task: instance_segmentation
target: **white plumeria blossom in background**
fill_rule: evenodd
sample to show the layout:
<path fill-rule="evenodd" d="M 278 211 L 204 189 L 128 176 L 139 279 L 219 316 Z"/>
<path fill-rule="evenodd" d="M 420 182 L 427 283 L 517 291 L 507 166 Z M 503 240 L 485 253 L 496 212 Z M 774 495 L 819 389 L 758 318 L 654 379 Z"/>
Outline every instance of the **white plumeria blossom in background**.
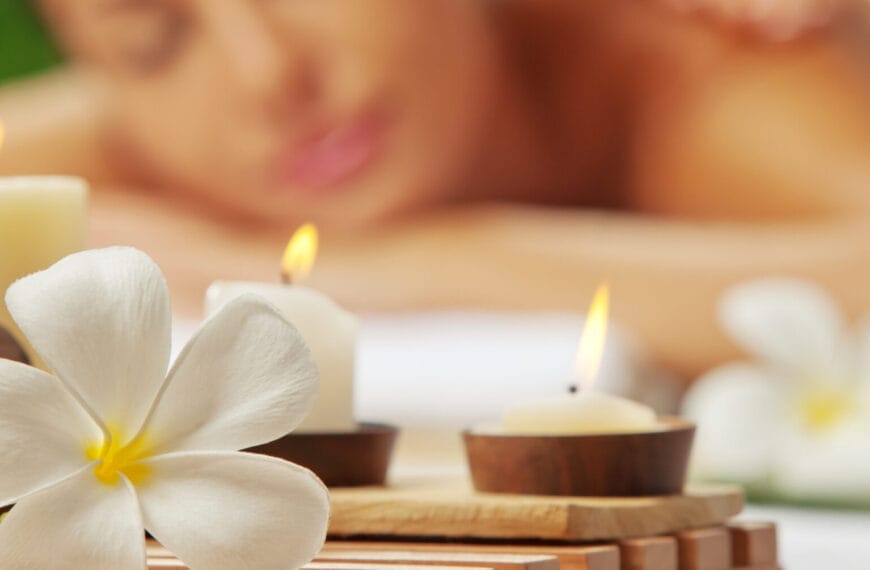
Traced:
<path fill-rule="evenodd" d="M 299 333 L 268 304 L 254 296 L 240 297 L 206 322 L 181 353 L 168 375 L 171 317 L 168 290 L 159 268 L 144 254 L 132 248 L 111 248 L 73 254 L 46 270 L 21 279 L 8 289 L 6 300 L 9 311 L 30 342 L 57 376 L 9 360 L 0 360 L 0 504 L 16 504 L 0 526 L 0 569 L 41 569 L 140 570 L 146 567 L 144 528 L 195 570 L 241 568 L 294 569 L 311 560 L 325 540 L 329 509 L 327 489 L 310 471 L 280 459 L 236 451 L 275 440 L 296 428 L 312 405 L 317 387 L 317 371 Z"/>
<path fill-rule="evenodd" d="M 870 503 L 870 326 L 848 327 L 846 319 L 832 299 L 822 289 L 803 281 L 770 278 L 741 285 L 727 292 L 720 303 L 719 318 L 726 333 L 755 360 L 721 366 L 702 377 L 687 394 L 683 413 L 699 424 L 695 450 L 695 470 L 700 477 L 732 481 L 794 499 Z"/>

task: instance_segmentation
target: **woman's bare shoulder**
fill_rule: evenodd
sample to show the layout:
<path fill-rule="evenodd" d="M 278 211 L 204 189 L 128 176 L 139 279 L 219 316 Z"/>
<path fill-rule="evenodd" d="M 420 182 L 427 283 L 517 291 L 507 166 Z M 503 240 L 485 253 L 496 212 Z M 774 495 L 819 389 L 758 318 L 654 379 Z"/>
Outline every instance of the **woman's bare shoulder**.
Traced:
<path fill-rule="evenodd" d="M 848 180 L 870 183 L 870 81 L 867 74 L 868 45 L 850 40 L 855 25 L 870 33 L 869 20 L 851 20 L 820 35 L 781 45 L 765 44 L 738 37 L 706 40 L 717 47 L 698 63 L 690 35 L 670 37 L 676 48 L 663 60 L 657 72 L 637 86 L 637 121 L 634 127 L 628 194 L 630 207 L 648 212 L 713 218 L 802 217 L 870 209 L 866 193 Z"/>
<path fill-rule="evenodd" d="M 67 67 L 0 86 L 0 117 L 4 132 L 3 150 L 0 154 L 0 175 L 28 174 L 53 172 L 80 175 L 97 182 L 115 179 L 117 175 L 106 154 L 102 138 L 104 108 L 90 79 L 81 69 Z"/>

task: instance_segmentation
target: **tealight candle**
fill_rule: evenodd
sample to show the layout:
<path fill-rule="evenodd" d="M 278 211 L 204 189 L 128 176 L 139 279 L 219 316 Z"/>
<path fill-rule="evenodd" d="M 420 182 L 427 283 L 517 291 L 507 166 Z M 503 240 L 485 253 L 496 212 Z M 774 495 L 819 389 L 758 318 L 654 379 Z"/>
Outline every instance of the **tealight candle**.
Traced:
<path fill-rule="evenodd" d="M 85 234 L 87 183 L 81 179 L 72 177 L 48 176 L 44 177 L 14 177 L 0 178 L 0 329 L 4 329 L 26 353 L 31 362 L 40 365 L 41 363 L 12 320 L 3 301 L 7 287 L 20 277 L 48 267 L 61 258 L 82 248 Z"/>
<path fill-rule="evenodd" d="M 624 398 L 591 390 L 599 370 L 606 337 L 609 299 L 608 287 L 602 285 L 598 290 L 589 311 L 580 342 L 577 359 L 577 380 L 582 389 L 571 394 L 538 399 L 516 404 L 505 410 L 500 428 L 506 433 L 542 435 L 569 435 L 650 431 L 661 428 L 656 415 L 652 408 Z"/>
<path fill-rule="evenodd" d="M 282 273 L 285 283 L 235 282 L 214 282 L 206 292 L 206 313 L 212 314 L 228 301 L 245 293 L 254 293 L 266 298 L 299 330 L 310 349 L 320 374 L 320 386 L 316 404 L 296 432 L 348 432 L 358 429 L 353 417 L 353 395 L 354 361 L 357 332 L 357 319 L 321 292 L 297 284 L 310 272 L 316 254 L 317 234 L 314 226 L 306 225 L 299 229 L 290 240 L 283 258 Z"/>

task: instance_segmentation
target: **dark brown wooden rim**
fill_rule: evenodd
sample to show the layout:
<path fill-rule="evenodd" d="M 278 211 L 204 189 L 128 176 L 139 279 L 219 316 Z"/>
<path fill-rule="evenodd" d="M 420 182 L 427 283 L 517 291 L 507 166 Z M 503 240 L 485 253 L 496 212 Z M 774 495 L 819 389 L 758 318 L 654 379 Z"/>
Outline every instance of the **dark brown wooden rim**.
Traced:
<path fill-rule="evenodd" d="M 601 434 L 546 435 L 501 433 L 467 429 L 463 433 L 466 455 L 475 489 L 482 492 L 539 495 L 588 496 L 644 496 L 680 494 L 685 484 L 695 425 L 680 418 L 661 417 L 662 429 L 653 431 Z"/>
<path fill-rule="evenodd" d="M 386 424 L 360 423 L 357 430 L 342 432 L 295 432 L 269 443 L 246 450 L 282 458 L 307 467 L 320 477 L 326 485 L 331 487 L 350 486 L 379 486 L 385 483 L 396 439 L 399 432 L 398 428 Z"/>

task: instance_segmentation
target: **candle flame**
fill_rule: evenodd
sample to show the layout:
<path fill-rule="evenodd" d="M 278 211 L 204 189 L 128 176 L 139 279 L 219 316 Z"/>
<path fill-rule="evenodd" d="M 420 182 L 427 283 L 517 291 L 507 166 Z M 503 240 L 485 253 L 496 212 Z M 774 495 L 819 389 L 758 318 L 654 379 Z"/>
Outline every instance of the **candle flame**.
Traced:
<path fill-rule="evenodd" d="M 587 390 L 592 388 L 597 378 L 603 355 L 607 334 L 609 306 L 609 287 L 606 283 L 598 287 L 589 309 L 579 343 L 575 367 L 576 377 L 582 389 Z"/>
<path fill-rule="evenodd" d="M 313 266 L 316 257 L 318 245 L 318 230 L 313 224 L 305 224 L 298 228 L 289 241 L 283 255 L 281 269 L 284 282 L 299 281 L 308 276 Z"/>

